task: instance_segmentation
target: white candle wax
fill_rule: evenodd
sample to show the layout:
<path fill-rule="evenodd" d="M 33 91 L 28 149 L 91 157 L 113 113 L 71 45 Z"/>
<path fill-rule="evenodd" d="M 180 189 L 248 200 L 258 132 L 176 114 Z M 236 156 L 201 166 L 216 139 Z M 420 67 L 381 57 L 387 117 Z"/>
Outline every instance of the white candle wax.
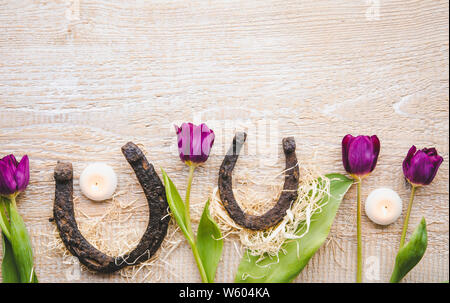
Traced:
<path fill-rule="evenodd" d="M 85 168 L 80 176 L 80 186 L 81 190 L 85 196 L 92 200 L 97 201 L 102 201 L 111 198 L 117 186 L 117 177 L 113 169 L 109 165 L 102 163 L 97 162 L 89 165 Z"/>
<path fill-rule="evenodd" d="M 394 222 L 398 219 L 401 214 L 402 210 L 402 200 L 396 192 L 389 188 L 379 188 L 372 191 L 367 198 L 365 205 L 365 211 L 370 220 L 377 224 L 382 225 L 386 225 L 390 224 Z"/>

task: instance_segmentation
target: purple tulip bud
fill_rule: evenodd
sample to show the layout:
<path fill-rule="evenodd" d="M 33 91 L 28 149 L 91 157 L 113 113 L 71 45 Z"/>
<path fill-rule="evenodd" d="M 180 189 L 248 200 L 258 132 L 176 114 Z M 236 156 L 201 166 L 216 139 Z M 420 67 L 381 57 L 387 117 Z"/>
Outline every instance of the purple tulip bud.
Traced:
<path fill-rule="evenodd" d="M 178 138 L 178 144 L 179 154 L 182 161 L 189 165 L 193 163 L 199 164 L 204 162 L 208 159 L 211 148 L 214 142 L 215 136 L 214 132 L 208 128 L 206 124 L 202 124 L 198 126 L 191 123 L 183 123 L 181 127 L 175 126 L 176 133 Z"/>
<path fill-rule="evenodd" d="M 403 169 L 404 175 L 409 182 L 414 186 L 427 185 L 431 183 L 435 176 L 440 166 L 443 161 L 443 157 L 439 156 L 435 148 L 425 148 L 416 152 L 416 147 L 413 145 L 408 152 L 407 156 L 403 162 Z"/>
<path fill-rule="evenodd" d="M 349 174 L 360 178 L 370 173 L 375 169 L 380 149 L 380 141 L 376 135 L 370 136 L 360 136 L 354 137 L 349 134 L 342 139 L 342 158 L 344 167 Z"/>
<path fill-rule="evenodd" d="M 29 160 L 27 155 L 23 156 L 20 162 L 21 163 L 17 162 L 16 158 L 12 154 L 5 157 L 0 160 L 0 195 L 4 196 L 8 196 L 16 194 L 19 192 L 24 191 L 28 184 L 30 175 L 29 168 Z"/>

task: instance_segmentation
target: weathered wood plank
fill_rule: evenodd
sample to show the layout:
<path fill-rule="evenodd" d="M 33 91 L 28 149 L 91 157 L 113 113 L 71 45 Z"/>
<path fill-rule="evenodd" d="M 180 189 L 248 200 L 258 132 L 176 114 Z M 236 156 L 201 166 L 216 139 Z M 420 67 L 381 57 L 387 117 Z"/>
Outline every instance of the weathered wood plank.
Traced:
<path fill-rule="evenodd" d="M 120 147 L 128 141 L 141 143 L 156 168 L 163 167 L 183 192 L 187 170 L 178 158 L 172 123 L 190 120 L 207 121 L 217 133 L 213 154 L 195 178 L 192 196 L 195 217 L 216 182 L 218 168 L 236 129 L 249 131 L 249 146 L 239 165 L 254 174 L 279 172 L 282 167 L 281 138 L 292 134 L 298 143 L 297 157 L 304 162 L 317 161 L 324 172 L 343 172 L 339 143 L 345 134 L 377 134 L 383 144 L 378 167 L 363 186 L 363 198 L 377 186 L 390 186 L 400 194 L 406 207 L 409 192 L 402 177 L 401 163 L 410 145 L 435 146 L 445 159 L 433 185 L 418 191 L 410 223 L 411 232 L 423 214 L 429 223 L 429 246 L 425 257 L 405 280 L 412 282 L 436 282 L 448 280 L 449 156 L 448 1 L 423 0 L 367 1 L 277 1 L 167 1 L 35 1 L 0 1 L 0 156 L 10 153 L 29 155 L 31 160 L 31 184 L 18 204 L 32 236 L 40 281 L 55 282 L 74 280 L 71 265 L 64 264 L 61 254 L 48 251 L 49 235 L 55 226 L 50 221 L 54 188 L 51 173 L 58 158 L 73 162 L 76 177 L 88 162 L 102 160 L 112 165 L 120 178 L 119 190 L 132 188 L 129 199 L 139 199 L 131 221 L 110 228 L 136 227 L 137 233 L 143 233 L 147 216 L 144 197 L 130 168 L 120 153 Z M 350 282 L 354 280 L 356 252 L 355 189 L 351 189 L 340 209 L 331 233 L 342 249 L 331 243 L 320 250 L 296 281 L 302 282 Z M 380 264 L 380 281 L 387 281 L 392 267 L 402 225 L 402 219 L 387 227 L 375 226 L 363 215 L 364 257 L 375 256 Z M 150 280 L 173 281 L 200 281 L 188 245 L 182 242 L 169 258 L 168 264 L 153 265 Z M 217 281 L 232 281 L 239 260 L 234 246 L 230 240 L 225 243 L 223 261 L 219 266 Z M 75 181 L 75 192 L 79 197 L 77 208 L 98 218 L 110 204 L 95 204 L 83 198 Z M 82 272 L 78 281 L 125 281 L 120 275 L 102 276 Z M 366 282 L 378 281 L 365 277 Z"/>

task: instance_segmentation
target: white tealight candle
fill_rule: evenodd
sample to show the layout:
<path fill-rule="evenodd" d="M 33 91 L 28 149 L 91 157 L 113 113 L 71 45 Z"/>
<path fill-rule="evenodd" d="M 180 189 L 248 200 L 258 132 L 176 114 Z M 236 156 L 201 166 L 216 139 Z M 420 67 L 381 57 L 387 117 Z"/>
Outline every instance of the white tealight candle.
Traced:
<path fill-rule="evenodd" d="M 379 188 L 372 191 L 367 198 L 365 205 L 365 211 L 367 216 L 375 223 L 381 225 L 386 225 L 390 224 L 394 222 L 398 219 L 401 214 L 402 210 L 402 200 L 396 192 L 389 188 Z"/>
<path fill-rule="evenodd" d="M 117 177 L 112 167 L 106 164 L 97 162 L 89 165 L 85 168 L 80 176 L 80 186 L 81 190 L 85 196 L 92 200 L 97 201 L 102 201 L 111 198 L 117 186 Z"/>

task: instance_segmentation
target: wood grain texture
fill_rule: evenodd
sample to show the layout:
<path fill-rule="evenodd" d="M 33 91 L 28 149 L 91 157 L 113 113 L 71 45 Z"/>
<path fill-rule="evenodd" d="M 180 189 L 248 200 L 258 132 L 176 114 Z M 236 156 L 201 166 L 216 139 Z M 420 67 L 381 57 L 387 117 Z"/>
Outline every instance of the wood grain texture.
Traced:
<path fill-rule="evenodd" d="M 401 163 L 411 145 L 436 147 L 445 159 L 434 182 L 426 188 L 418 190 L 411 217 L 409 235 L 424 215 L 429 223 L 429 244 L 425 257 L 404 281 L 411 282 L 439 282 L 449 279 L 449 77 L 449 2 L 436 0 L 397 0 L 389 1 L 339 0 L 297 1 L 285 0 L 256 1 L 154 0 L 117 1 L 80 0 L 68 1 L 0 1 L 0 157 L 9 153 L 31 156 L 31 182 L 26 192 L 19 197 L 19 209 L 31 233 L 39 279 L 43 282 L 71 282 L 61 255 L 48 250 L 48 236 L 55 228 L 50 221 L 54 192 L 53 170 L 57 160 L 71 161 L 74 165 L 75 193 L 80 197 L 75 207 L 100 218 L 108 203 L 92 203 L 81 196 L 77 178 L 87 163 L 100 160 L 110 163 L 119 175 L 119 191 L 132 186 L 131 196 L 140 199 L 129 224 L 143 234 L 148 215 L 145 199 L 131 170 L 121 154 L 120 147 L 129 141 L 142 144 L 155 168 L 163 167 L 183 193 L 188 170 L 178 159 L 172 123 L 192 120 L 206 122 L 218 133 L 211 157 L 195 176 L 192 198 L 194 218 L 217 181 L 218 169 L 236 129 L 249 132 L 248 146 L 235 169 L 248 168 L 250 172 L 272 174 L 282 171 L 281 137 L 294 136 L 297 143 L 297 157 L 304 162 L 317 161 L 324 172 L 343 172 L 339 144 L 345 134 L 378 134 L 382 147 L 377 169 L 363 184 L 363 200 L 375 187 L 388 186 L 399 192 L 406 209 L 409 191 L 402 176 Z M 352 282 L 356 277 L 356 189 L 352 188 L 343 202 L 332 228 L 329 243 L 321 248 L 298 278 L 296 282 Z M 364 276 L 366 282 L 388 282 L 399 241 L 403 217 L 388 227 L 376 226 L 363 216 L 364 255 L 368 273 L 371 259 L 379 263 L 379 276 Z M 183 242 L 170 256 L 170 265 L 156 266 L 151 270 L 165 282 L 200 281 L 188 244 Z M 239 260 L 232 239 L 227 240 L 216 281 L 232 282 Z M 96 275 L 83 271 L 78 281 L 125 281 L 120 275 Z M 237 186 L 251 188 L 251 184 Z"/>

